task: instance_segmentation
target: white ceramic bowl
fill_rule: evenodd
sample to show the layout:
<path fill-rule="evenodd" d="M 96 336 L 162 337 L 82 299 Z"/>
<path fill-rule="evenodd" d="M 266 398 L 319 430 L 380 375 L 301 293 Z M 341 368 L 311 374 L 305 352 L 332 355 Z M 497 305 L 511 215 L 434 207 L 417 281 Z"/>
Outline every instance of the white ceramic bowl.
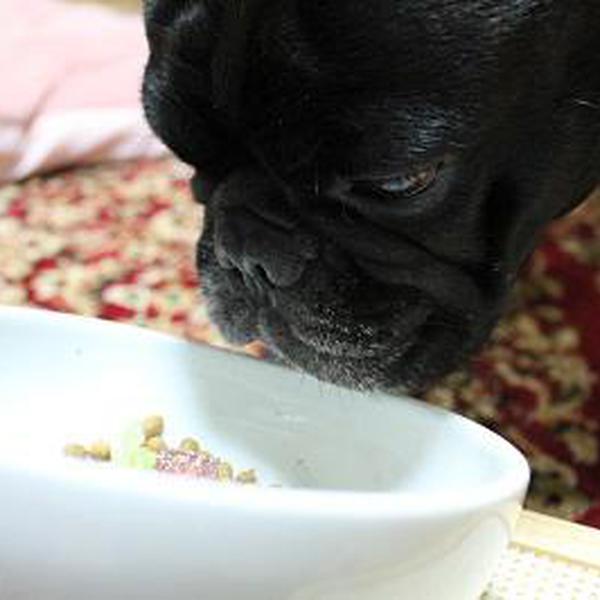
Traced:
<path fill-rule="evenodd" d="M 522 455 L 500 437 L 465 419 L 412 400 L 347 392 L 274 366 L 133 327 L 30 309 L 2 308 L 0 314 L 0 599 L 5 600 L 425 600 L 469 600 L 480 595 L 512 533 L 530 473 Z M 65 459 L 61 453 L 65 442 L 117 435 L 125 424 L 153 413 L 164 414 L 172 439 L 192 434 L 240 468 L 256 467 L 264 483 L 282 483 L 284 488 L 228 486 Z"/>

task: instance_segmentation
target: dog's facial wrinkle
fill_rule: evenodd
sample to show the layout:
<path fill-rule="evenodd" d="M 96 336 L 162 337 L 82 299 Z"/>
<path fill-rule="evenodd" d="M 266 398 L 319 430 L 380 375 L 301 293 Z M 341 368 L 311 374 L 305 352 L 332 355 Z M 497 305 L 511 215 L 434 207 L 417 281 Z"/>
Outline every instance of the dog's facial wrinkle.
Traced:
<path fill-rule="evenodd" d="M 572 102 L 573 97 L 595 102 L 600 90 L 599 42 L 600 10 L 593 0 L 577 2 L 532 0 L 506 4 L 485 0 L 447 0 L 350 2 L 294 0 L 268 3 L 260 19 L 235 26 L 222 18 L 223 1 L 146 0 L 151 7 L 162 7 L 163 14 L 153 26 L 153 10 L 146 11 L 152 54 L 145 77 L 144 102 L 151 125 L 180 156 L 210 176 L 215 190 L 207 207 L 205 231 L 198 249 L 198 261 L 211 315 L 232 341 L 261 337 L 285 360 L 322 378 L 352 386 L 388 388 L 400 383 L 415 389 L 453 367 L 484 341 L 501 309 L 508 283 L 542 225 L 596 184 L 600 158 L 600 125 L 592 108 Z M 241 169 L 236 202 L 264 231 L 274 227 L 272 206 L 288 204 L 300 219 L 290 229 L 290 236 L 305 228 L 318 239 L 317 252 L 307 260 L 301 278 L 284 288 L 253 289 L 257 279 L 238 269 L 222 269 L 215 257 L 215 219 L 220 201 L 219 188 Z M 357 197 L 353 206 L 325 196 L 321 183 L 338 174 L 349 177 L 405 173 L 420 164 L 451 154 L 456 168 L 446 188 L 436 197 L 424 194 L 413 206 L 375 208 Z M 369 317 L 368 305 L 377 298 L 360 299 L 371 285 L 386 296 L 407 299 Z M 252 179 L 267 178 L 276 191 L 262 207 Z M 277 260 L 286 242 L 280 240 L 257 251 L 259 262 Z M 411 319 L 410 311 L 424 304 L 429 312 L 421 325 Z M 324 225 L 321 218 L 333 206 L 337 217 Z M 425 200 L 435 198 L 435 211 Z"/>

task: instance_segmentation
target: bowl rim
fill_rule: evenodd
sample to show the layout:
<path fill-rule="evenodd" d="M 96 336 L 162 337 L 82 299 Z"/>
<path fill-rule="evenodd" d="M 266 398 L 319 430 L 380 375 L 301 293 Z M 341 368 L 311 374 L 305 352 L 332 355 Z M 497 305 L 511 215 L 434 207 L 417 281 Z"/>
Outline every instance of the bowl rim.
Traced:
<path fill-rule="evenodd" d="M 372 393 L 373 400 L 389 402 L 402 402 L 410 406 L 410 410 L 442 414 L 481 439 L 508 465 L 497 479 L 480 485 L 453 490 L 430 492 L 404 492 L 400 490 L 374 491 L 228 485 L 154 472 L 65 460 L 50 463 L 32 464 L 30 459 L 0 455 L 0 471 L 54 480 L 73 485 L 82 485 L 102 491 L 116 491 L 123 494 L 179 503 L 195 502 L 198 507 L 213 505 L 244 511 L 282 511 L 331 517 L 344 515 L 359 519 L 444 517 L 455 513 L 476 512 L 507 501 L 522 502 L 530 480 L 530 467 L 522 452 L 500 435 L 461 415 L 407 396 L 396 398 L 388 394 Z M 68 321 L 89 329 L 100 328 L 105 331 L 130 331 L 136 335 L 154 338 L 156 342 L 186 346 L 198 351 L 225 354 L 230 360 L 251 361 L 263 368 L 287 373 L 292 377 L 299 375 L 281 366 L 256 360 L 250 357 L 139 326 L 91 317 L 31 307 L 13 306 L 0 306 L 0 329 L 5 319 L 15 319 Z M 165 478 L 170 482 L 165 486 Z"/>

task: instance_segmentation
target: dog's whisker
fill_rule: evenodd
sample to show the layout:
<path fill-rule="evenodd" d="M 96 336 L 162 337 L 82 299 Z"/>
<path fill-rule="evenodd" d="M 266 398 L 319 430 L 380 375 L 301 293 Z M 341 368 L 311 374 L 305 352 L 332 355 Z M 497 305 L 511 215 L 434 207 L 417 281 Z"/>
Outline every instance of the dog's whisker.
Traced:
<path fill-rule="evenodd" d="M 600 110 L 600 103 L 597 103 L 589 100 L 576 98 L 573 101 L 575 104 L 596 110 Z"/>

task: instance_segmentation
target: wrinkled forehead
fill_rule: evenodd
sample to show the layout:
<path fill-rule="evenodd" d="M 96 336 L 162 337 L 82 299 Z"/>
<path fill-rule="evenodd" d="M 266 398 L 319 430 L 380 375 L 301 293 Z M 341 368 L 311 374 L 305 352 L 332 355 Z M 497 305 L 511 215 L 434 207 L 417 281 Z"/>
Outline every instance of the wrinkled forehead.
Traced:
<path fill-rule="evenodd" d="M 276 3 L 268 3 L 257 26 L 260 60 L 267 74 L 277 73 L 287 85 L 286 93 L 300 95 L 308 89 L 318 95 L 325 106 L 329 103 L 340 116 L 366 114 L 371 123 L 387 122 L 392 104 L 405 107 L 408 119 L 417 119 L 424 106 L 444 107 L 449 114 L 434 114 L 435 121 L 453 120 L 458 113 L 476 112 L 490 100 L 489 93 L 502 95 L 502 87 L 525 72 L 527 57 L 533 56 L 539 21 L 548 21 L 545 7 L 554 3 L 543 0 L 512 0 L 500 2 L 496 0 L 376 0 L 345 2 L 334 0 L 281 0 Z M 343 111 L 338 113 L 340 97 L 344 99 Z M 473 122 L 479 121 L 478 114 L 471 114 Z"/>
<path fill-rule="evenodd" d="M 330 130 L 341 145 L 350 137 L 353 155 L 362 163 L 359 150 L 361 138 L 373 141 L 395 160 L 410 150 L 421 154 L 442 152 L 444 144 L 461 142 L 461 130 L 473 134 L 472 124 L 482 124 L 488 102 L 501 102 L 503 84 L 509 90 L 509 80 L 522 66 L 525 47 L 530 53 L 536 22 L 545 17 L 544 8 L 553 4 L 552 0 L 379 0 L 353 1 L 325 0 L 146 0 L 151 44 L 156 49 L 167 48 L 173 64 L 170 80 L 180 97 L 184 88 L 210 119 L 213 110 L 237 118 L 263 148 L 269 146 L 269 155 L 281 157 L 283 163 L 295 162 L 293 157 L 307 155 Z"/>
<path fill-rule="evenodd" d="M 421 98 L 426 94 L 441 94 L 448 101 L 447 94 L 465 86 L 471 87 L 483 78 L 493 76 L 509 58 L 506 48 L 520 48 L 519 40 L 530 41 L 530 24 L 542 18 L 553 2 L 549 0 L 374 0 L 343 2 L 336 0 L 145 0 L 147 20 L 150 32 L 156 31 L 158 23 L 161 36 L 151 36 L 151 47 L 163 43 L 165 30 L 171 30 L 176 38 L 171 45 L 183 47 L 185 54 L 213 72 L 213 97 L 242 91 L 240 78 L 250 76 L 256 84 L 260 79 L 282 77 L 281 86 L 311 88 L 334 93 L 336 89 L 375 88 L 408 96 L 415 91 Z M 213 98 L 213 104 L 233 103 L 233 99 Z"/>
<path fill-rule="evenodd" d="M 272 21 L 265 13 L 266 23 L 271 23 L 283 49 L 288 42 L 292 50 L 307 63 L 331 74 L 335 71 L 339 82 L 358 81 L 366 76 L 372 79 L 386 75 L 406 88 L 417 84 L 421 90 L 428 81 L 444 82 L 451 76 L 469 78 L 501 59 L 505 47 L 518 45 L 518 38 L 526 39 L 529 24 L 542 17 L 549 2 L 541 0 L 418 0 L 376 0 L 345 2 L 334 0 L 299 0 L 292 2 L 280 2 L 272 14 Z"/>
<path fill-rule="evenodd" d="M 368 126 L 370 138 L 381 128 L 381 137 L 387 135 L 408 148 L 433 148 L 453 136 L 460 139 L 460 128 L 473 135 L 473 126 L 485 124 L 484 114 L 514 88 L 515 77 L 524 77 L 528 68 L 527 57 L 534 57 L 536 35 L 548 27 L 548 13 L 556 3 L 543 0 L 378 0 L 343 2 L 336 0 L 283 0 L 265 10 L 258 28 L 260 44 L 264 59 L 271 62 L 273 69 L 289 73 L 290 93 L 296 83 L 298 96 L 311 87 L 321 102 L 319 112 L 321 116 L 329 113 L 335 120 L 353 124 L 360 135 L 361 125 Z M 278 102 L 273 94 L 271 102 Z"/>

